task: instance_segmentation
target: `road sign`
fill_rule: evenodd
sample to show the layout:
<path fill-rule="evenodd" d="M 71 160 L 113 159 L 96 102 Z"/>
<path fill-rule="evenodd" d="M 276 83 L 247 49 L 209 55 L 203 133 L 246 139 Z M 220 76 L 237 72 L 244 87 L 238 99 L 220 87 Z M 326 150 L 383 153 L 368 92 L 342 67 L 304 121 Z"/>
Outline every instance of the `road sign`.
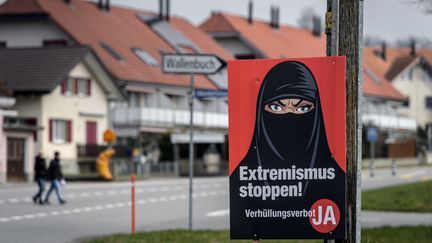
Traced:
<path fill-rule="evenodd" d="M 346 132 L 345 57 L 321 57 L 298 59 L 274 59 L 229 61 L 229 83 L 229 148 L 230 202 L 230 239 L 341 239 L 345 237 L 346 219 L 345 197 L 346 185 Z"/>
<path fill-rule="evenodd" d="M 195 92 L 195 97 L 198 98 L 223 98 L 227 97 L 228 93 L 228 90 L 224 89 L 218 90 L 210 90 L 200 89 L 196 89 Z"/>
<path fill-rule="evenodd" d="M 212 74 L 216 73 L 224 67 L 226 66 L 226 62 L 219 58 L 218 56 L 210 54 L 163 54 L 163 62 L 162 71 L 165 73 L 190 74 Z"/>
<path fill-rule="evenodd" d="M 378 138 L 378 131 L 376 127 L 368 127 L 367 134 L 367 140 L 370 142 L 376 142 Z"/>

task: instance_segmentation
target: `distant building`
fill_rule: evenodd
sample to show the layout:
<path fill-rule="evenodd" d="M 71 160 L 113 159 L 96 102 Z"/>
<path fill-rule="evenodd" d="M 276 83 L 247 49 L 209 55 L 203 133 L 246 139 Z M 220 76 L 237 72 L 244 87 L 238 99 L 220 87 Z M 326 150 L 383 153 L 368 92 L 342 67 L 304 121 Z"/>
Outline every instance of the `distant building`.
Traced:
<path fill-rule="evenodd" d="M 308 57 L 325 56 L 326 38 L 321 31 L 321 21 L 314 20 L 312 31 L 279 24 L 278 14 L 272 11 L 271 21 L 253 19 L 250 11 L 248 17 L 239 16 L 222 12 L 215 12 L 205 21 L 201 24 L 200 28 L 205 31 L 234 56 L 238 59 L 271 58 L 287 58 Z M 379 156 L 386 156 L 386 150 L 384 144 L 392 139 L 396 131 L 400 131 L 405 136 L 411 136 L 415 133 L 416 121 L 398 110 L 405 106 L 408 100 L 405 96 L 391 85 L 384 75 L 377 73 L 375 65 L 365 51 L 362 70 L 363 82 L 363 112 L 362 117 L 364 126 L 375 126 L 380 128 L 379 140 L 382 148 L 377 151 Z"/>
<path fill-rule="evenodd" d="M 19 125 L 24 122 L 28 125 L 35 125 L 38 129 L 31 134 L 31 139 L 35 145 L 34 152 L 30 151 L 25 153 L 30 159 L 25 162 L 26 173 L 32 174 L 34 154 L 42 150 L 48 159 L 52 158 L 55 151 L 59 151 L 65 173 L 78 173 L 77 152 L 79 145 L 94 144 L 103 144 L 102 134 L 109 126 L 108 108 L 110 102 L 122 100 L 122 96 L 113 81 L 105 71 L 102 65 L 90 49 L 84 46 L 66 46 L 64 47 L 14 48 L 0 49 L 0 80 L 5 80 L 5 87 L 16 99 L 13 109 L 18 112 L 15 123 L 10 119 L 6 124 L 8 129 L 13 129 L 15 125 Z M 14 152 L 14 149 L 9 147 L 7 152 Z"/>
<path fill-rule="evenodd" d="M 112 6 L 108 2 L 102 1 L 93 2 L 78 0 L 65 1 L 41 0 L 8 0 L 0 6 L 0 45 L 7 48 L 22 47 L 42 47 L 84 45 L 88 46 L 117 85 L 127 96 L 127 102 L 118 102 L 111 107 L 110 118 L 118 137 L 118 142 L 133 147 L 143 148 L 156 161 L 165 159 L 160 156 L 161 147 L 168 149 L 162 155 L 170 155 L 174 150 L 174 158 L 167 158 L 178 161 L 182 157 L 187 157 L 187 151 L 180 146 L 171 146 L 171 142 L 180 143 L 189 142 L 178 139 L 187 133 L 189 124 L 188 98 L 190 82 L 190 75 L 174 75 L 161 73 L 162 53 L 208 53 L 215 54 L 226 60 L 233 57 L 222 48 L 208 35 L 182 18 L 169 15 L 165 12 L 155 13 L 134 9 Z M 219 152 L 223 153 L 228 122 L 226 99 L 210 99 L 195 99 L 195 117 L 196 143 L 203 143 L 202 147 L 198 144 L 197 156 L 202 157 L 203 152 L 210 144 L 217 143 Z M 222 70 L 219 74 L 209 76 L 195 75 L 195 87 L 199 89 L 212 90 L 227 88 L 226 71 Z"/>
<path fill-rule="evenodd" d="M 34 146 L 34 135 L 37 130 L 37 128 L 31 119 L 17 118 L 17 111 L 12 109 L 16 101 L 16 99 L 10 96 L 10 92 L 6 90 L 4 81 L 0 81 L 0 184 L 9 181 L 20 181 L 24 180 L 31 181 L 33 178 L 33 169 L 32 165 Z"/>

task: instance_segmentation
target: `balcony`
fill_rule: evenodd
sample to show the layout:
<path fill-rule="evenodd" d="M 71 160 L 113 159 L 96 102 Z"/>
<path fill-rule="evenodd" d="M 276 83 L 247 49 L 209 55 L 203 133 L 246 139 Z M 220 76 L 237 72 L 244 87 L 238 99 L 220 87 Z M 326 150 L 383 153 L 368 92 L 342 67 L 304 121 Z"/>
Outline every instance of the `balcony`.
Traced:
<path fill-rule="evenodd" d="M 165 128 L 170 128 L 178 126 L 189 126 L 190 114 L 188 110 L 176 110 L 164 108 L 138 107 L 126 107 L 124 108 L 115 108 L 113 112 L 113 124 L 116 126 L 149 126 Z M 228 113 L 222 113 L 194 111 L 194 126 L 205 128 L 215 128 L 226 129 L 228 126 Z"/>
<path fill-rule="evenodd" d="M 417 125 L 415 119 L 407 117 L 387 115 L 364 113 L 362 116 L 363 123 L 365 124 L 369 124 L 385 129 L 398 129 L 415 131 L 417 127 Z"/>

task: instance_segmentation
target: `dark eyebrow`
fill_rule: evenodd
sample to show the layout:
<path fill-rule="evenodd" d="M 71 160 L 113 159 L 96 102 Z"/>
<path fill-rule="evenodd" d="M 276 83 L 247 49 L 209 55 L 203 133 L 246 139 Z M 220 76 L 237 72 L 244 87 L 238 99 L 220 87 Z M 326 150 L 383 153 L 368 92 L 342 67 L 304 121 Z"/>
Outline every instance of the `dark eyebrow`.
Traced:
<path fill-rule="evenodd" d="M 283 103 L 279 100 L 278 100 L 275 102 L 282 106 L 286 106 L 287 105 Z"/>
<path fill-rule="evenodd" d="M 298 100 L 300 101 L 295 104 L 292 105 L 295 107 L 296 107 L 303 101 L 305 100 L 302 99 L 300 100 Z"/>

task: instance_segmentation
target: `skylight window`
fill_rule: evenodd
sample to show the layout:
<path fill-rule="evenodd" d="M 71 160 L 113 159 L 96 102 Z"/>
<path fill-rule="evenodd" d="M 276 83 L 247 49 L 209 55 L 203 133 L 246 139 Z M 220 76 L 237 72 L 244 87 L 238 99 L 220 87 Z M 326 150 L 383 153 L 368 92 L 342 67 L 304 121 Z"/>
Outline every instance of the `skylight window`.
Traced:
<path fill-rule="evenodd" d="M 121 55 L 108 44 L 104 42 L 101 42 L 100 44 L 102 48 L 103 48 L 112 56 L 117 60 L 120 61 L 124 60 L 123 56 Z"/>
<path fill-rule="evenodd" d="M 132 50 L 137 57 L 138 57 L 148 65 L 154 66 L 158 66 L 159 65 L 158 61 L 154 58 L 147 52 L 139 48 L 132 48 Z"/>

